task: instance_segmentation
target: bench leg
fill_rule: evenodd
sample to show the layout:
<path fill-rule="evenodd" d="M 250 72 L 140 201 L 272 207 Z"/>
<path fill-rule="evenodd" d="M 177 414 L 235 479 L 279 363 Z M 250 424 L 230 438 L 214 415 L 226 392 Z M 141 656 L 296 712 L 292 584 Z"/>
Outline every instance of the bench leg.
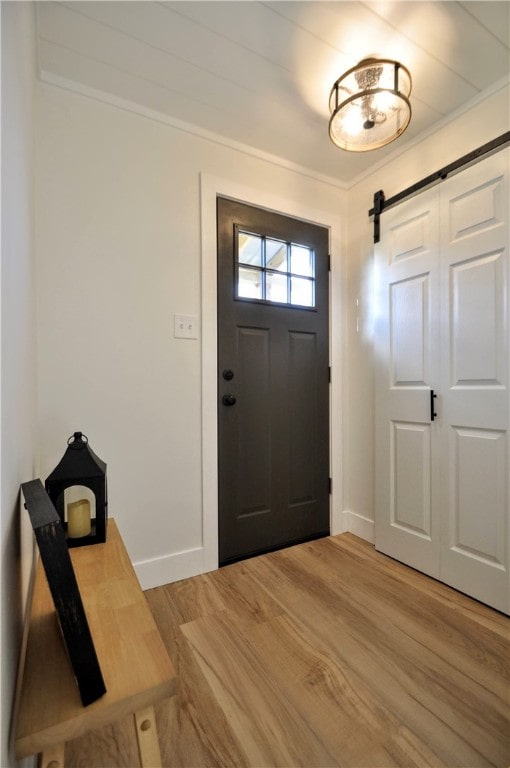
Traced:
<path fill-rule="evenodd" d="M 134 713 L 137 739 L 141 764 L 142 768 L 161 768 L 162 764 L 155 718 L 154 708 L 151 706 Z"/>
<path fill-rule="evenodd" d="M 39 768 L 64 768 L 64 763 L 65 743 L 61 743 L 47 748 L 40 754 L 39 761 Z"/>

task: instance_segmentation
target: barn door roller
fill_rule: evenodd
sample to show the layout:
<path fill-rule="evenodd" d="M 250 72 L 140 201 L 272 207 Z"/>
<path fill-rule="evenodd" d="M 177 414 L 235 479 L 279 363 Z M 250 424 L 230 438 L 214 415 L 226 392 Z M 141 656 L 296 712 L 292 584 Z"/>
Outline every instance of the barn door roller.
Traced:
<path fill-rule="evenodd" d="M 380 216 L 382 212 L 425 189 L 444 180 L 449 176 L 493 153 L 500 150 L 510 143 L 510 131 L 503 134 L 417 182 L 394 196 L 386 200 L 383 190 L 375 191 L 373 208 L 369 209 L 369 217 L 373 216 L 374 226 L 374 244 L 380 241 Z"/>

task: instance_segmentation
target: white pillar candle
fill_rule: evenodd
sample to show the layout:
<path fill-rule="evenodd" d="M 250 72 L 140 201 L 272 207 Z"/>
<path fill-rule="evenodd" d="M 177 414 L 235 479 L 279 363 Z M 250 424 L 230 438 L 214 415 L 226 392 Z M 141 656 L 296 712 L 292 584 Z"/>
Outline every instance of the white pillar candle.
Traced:
<path fill-rule="evenodd" d="M 69 538 L 78 538 L 86 536 L 91 533 L 91 519 L 90 502 L 86 499 L 83 499 L 67 504 L 67 515 L 68 525 L 67 532 Z"/>

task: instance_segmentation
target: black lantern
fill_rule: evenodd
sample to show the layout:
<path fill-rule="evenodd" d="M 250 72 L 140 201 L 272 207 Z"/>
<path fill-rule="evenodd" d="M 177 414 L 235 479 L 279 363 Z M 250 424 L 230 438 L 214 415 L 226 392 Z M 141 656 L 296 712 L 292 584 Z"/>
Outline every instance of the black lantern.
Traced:
<path fill-rule="evenodd" d="M 94 454 L 88 443 L 88 438 L 80 432 L 76 432 L 68 440 L 68 447 L 61 461 L 45 481 L 45 488 L 60 517 L 67 536 L 68 546 L 72 547 L 105 542 L 107 523 L 107 497 L 106 464 Z"/>

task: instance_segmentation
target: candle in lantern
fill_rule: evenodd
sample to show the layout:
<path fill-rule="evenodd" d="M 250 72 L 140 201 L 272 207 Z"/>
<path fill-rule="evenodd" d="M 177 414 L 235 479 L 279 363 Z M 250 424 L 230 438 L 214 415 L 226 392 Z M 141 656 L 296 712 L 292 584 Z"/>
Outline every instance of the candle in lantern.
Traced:
<path fill-rule="evenodd" d="M 91 531 L 91 519 L 90 502 L 86 499 L 83 499 L 67 504 L 67 515 L 68 525 L 67 532 L 69 538 L 78 538 L 90 535 Z"/>

